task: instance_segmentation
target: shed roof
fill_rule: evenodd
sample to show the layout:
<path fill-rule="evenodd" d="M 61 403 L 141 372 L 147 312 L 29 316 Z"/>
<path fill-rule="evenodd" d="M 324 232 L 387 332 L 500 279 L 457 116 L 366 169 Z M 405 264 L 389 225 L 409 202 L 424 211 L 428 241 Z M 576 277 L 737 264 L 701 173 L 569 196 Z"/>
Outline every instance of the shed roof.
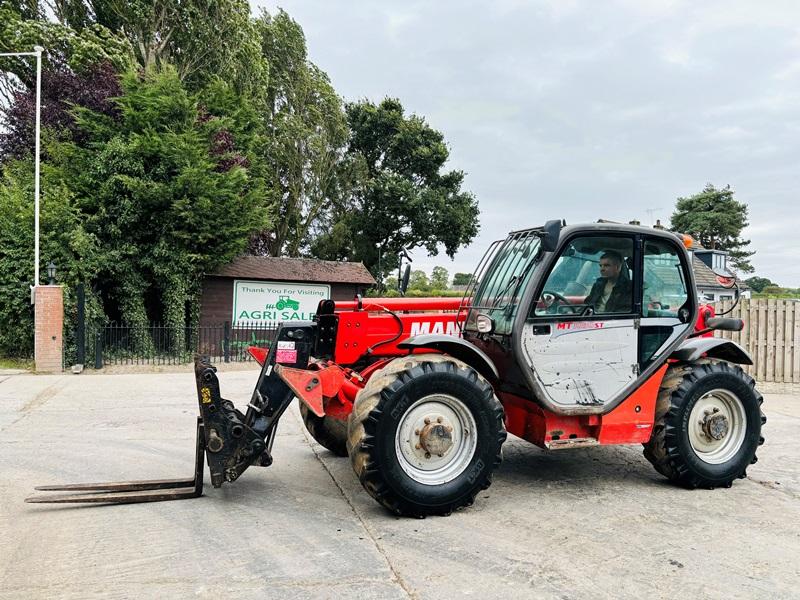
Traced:
<path fill-rule="evenodd" d="M 241 256 L 211 275 L 215 276 L 245 279 L 258 279 L 282 281 L 319 282 L 332 283 L 345 283 L 369 285 L 374 285 L 376 281 L 362 263 L 316 260 L 318 259 L 253 256 Z"/>

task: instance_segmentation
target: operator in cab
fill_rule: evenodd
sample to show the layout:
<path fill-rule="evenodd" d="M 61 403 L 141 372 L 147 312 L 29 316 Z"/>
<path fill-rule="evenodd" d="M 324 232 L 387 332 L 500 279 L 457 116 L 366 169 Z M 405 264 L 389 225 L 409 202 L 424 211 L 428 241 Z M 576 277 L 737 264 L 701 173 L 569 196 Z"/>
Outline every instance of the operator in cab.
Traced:
<path fill-rule="evenodd" d="M 589 294 L 584 301 L 584 304 L 591 306 L 595 313 L 626 313 L 631 311 L 632 289 L 632 284 L 621 254 L 613 250 L 606 250 L 599 259 L 600 276 L 593 285 Z"/>

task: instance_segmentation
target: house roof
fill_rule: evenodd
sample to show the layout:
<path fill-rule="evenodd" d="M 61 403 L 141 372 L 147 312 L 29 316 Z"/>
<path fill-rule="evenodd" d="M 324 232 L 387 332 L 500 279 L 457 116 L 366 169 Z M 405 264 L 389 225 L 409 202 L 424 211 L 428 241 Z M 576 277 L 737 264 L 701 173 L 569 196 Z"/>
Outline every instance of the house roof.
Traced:
<path fill-rule="evenodd" d="M 699 288 L 720 288 L 724 287 L 717 282 L 716 277 L 712 269 L 711 269 L 697 257 L 693 255 L 692 258 L 692 266 L 694 273 L 696 285 Z"/>
<path fill-rule="evenodd" d="M 330 261 L 302 258 L 267 257 L 263 256 L 241 256 L 211 275 L 213 276 L 246 279 L 258 279 L 284 281 L 319 282 L 332 283 L 347 283 L 369 285 L 374 285 L 376 281 L 362 263 Z"/>

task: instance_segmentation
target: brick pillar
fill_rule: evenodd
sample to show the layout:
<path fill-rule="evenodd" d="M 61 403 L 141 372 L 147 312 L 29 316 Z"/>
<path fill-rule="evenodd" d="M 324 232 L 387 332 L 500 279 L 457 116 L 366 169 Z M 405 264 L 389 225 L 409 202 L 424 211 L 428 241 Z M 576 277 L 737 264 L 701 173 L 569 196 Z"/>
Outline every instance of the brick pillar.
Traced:
<path fill-rule="evenodd" d="M 62 286 L 55 285 L 35 286 L 35 371 L 62 372 L 63 322 L 64 315 L 63 306 L 63 293 Z"/>

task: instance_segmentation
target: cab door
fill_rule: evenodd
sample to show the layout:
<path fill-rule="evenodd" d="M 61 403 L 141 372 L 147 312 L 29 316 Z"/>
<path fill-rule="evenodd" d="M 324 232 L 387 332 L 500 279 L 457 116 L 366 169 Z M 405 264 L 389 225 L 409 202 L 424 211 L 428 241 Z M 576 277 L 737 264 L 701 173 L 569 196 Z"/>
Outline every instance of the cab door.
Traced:
<path fill-rule="evenodd" d="M 524 365 L 530 369 L 541 394 L 552 403 L 561 407 L 596 407 L 599 412 L 637 378 L 639 370 L 639 337 L 638 333 L 640 302 L 635 301 L 640 288 L 635 267 L 638 260 L 634 235 L 583 235 L 571 239 L 565 244 L 530 306 L 521 337 Z"/>
<path fill-rule="evenodd" d="M 676 242 L 668 239 L 645 236 L 643 240 L 642 265 L 643 292 L 642 311 L 639 333 L 639 360 L 642 370 L 661 359 L 675 341 L 693 327 L 691 316 L 691 307 L 693 300 L 688 282 L 690 266 L 686 255 Z"/>

